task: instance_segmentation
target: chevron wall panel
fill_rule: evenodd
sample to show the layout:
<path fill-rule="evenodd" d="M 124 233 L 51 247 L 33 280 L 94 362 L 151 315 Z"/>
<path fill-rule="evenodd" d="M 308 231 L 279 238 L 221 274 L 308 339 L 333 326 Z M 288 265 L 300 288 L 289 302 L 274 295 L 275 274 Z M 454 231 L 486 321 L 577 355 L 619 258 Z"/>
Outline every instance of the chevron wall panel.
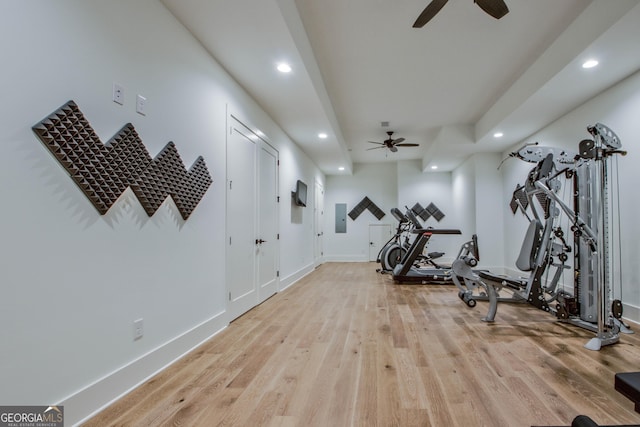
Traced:
<path fill-rule="evenodd" d="M 444 214 L 434 203 L 430 203 L 427 208 L 423 208 L 419 203 L 416 203 L 411 209 L 414 213 L 420 217 L 423 221 L 427 221 L 431 216 L 439 222 L 444 218 Z"/>
<path fill-rule="evenodd" d="M 510 204 L 511 209 L 513 214 L 517 212 L 519 203 L 523 209 L 527 209 L 529 203 L 527 197 L 525 190 L 524 192 L 525 187 L 523 186 L 516 185 L 516 189 L 514 190 Z"/>
<path fill-rule="evenodd" d="M 112 138 L 106 144 L 102 143 L 97 135 L 74 101 L 70 101 L 33 127 L 33 131 L 69 173 L 71 177 L 101 214 L 105 214 L 127 187 L 131 188 L 148 215 L 152 216 L 168 196 L 172 197 L 183 219 L 187 220 L 212 183 L 212 179 L 203 158 L 199 156 L 189 170 L 186 169 L 173 142 L 169 142 L 156 157 L 152 158 L 132 125 L 128 123 Z"/>
<path fill-rule="evenodd" d="M 367 197 L 365 196 L 348 214 L 351 219 L 354 220 L 362 213 L 366 210 L 368 210 L 379 220 L 386 215 L 385 213 Z"/>

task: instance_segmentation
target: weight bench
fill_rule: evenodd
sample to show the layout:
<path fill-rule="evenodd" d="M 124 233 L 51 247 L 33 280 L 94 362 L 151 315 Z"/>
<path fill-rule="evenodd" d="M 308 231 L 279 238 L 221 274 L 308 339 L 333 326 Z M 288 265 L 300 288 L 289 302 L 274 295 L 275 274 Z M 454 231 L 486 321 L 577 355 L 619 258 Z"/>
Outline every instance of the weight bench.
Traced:
<path fill-rule="evenodd" d="M 593 420 L 589 417 L 585 415 L 577 415 L 573 420 L 570 427 L 638 427 L 638 424 L 628 425 L 615 425 L 617 426 L 609 425 L 602 425 L 598 424 Z M 561 426 L 531 426 L 534 427 L 563 427 Z"/>
<path fill-rule="evenodd" d="M 625 373 L 619 373 L 615 374 L 615 389 L 629 399 L 634 402 L 634 407 L 635 411 L 640 413 L 640 372 L 629 372 Z"/>

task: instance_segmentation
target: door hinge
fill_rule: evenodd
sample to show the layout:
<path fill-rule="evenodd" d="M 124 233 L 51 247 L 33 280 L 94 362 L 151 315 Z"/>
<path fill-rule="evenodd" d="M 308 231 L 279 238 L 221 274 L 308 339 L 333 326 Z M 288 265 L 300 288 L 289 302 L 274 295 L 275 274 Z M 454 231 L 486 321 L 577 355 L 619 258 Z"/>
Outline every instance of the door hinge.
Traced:
<path fill-rule="evenodd" d="M 278 158 L 277 162 L 277 166 L 280 166 L 280 162 Z"/>
<path fill-rule="evenodd" d="M 277 196 L 277 203 L 281 202 L 280 201 L 280 196 Z"/>
<path fill-rule="evenodd" d="M 231 293 L 230 291 L 229 293 L 229 301 L 231 301 L 232 300 Z"/>
<path fill-rule="evenodd" d="M 229 237 L 229 245 L 233 244 L 231 242 L 231 237 Z"/>
<path fill-rule="evenodd" d="M 277 235 L 277 240 L 279 240 L 280 239 L 279 232 Z"/>
<path fill-rule="evenodd" d="M 232 182 L 230 179 L 229 184 L 229 188 L 231 191 L 232 187 Z"/>
<path fill-rule="evenodd" d="M 279 275 L 279 271 L 276 272 L 276 277 L 281 277 Z"/>

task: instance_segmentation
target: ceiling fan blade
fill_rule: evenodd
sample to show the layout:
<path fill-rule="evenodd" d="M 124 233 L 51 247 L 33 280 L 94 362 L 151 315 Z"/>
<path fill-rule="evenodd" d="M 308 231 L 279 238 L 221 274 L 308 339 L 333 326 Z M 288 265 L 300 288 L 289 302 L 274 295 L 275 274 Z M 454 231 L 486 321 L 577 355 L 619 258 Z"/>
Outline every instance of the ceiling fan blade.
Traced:
<path fill-rule="evenodd" d="M 384 146 L 381 146 L 377 147 L 373 147 L 365 150 L 368 151 L 382 148 L 386 148 Z"/>
<path fill-rule="evenodd" d="M 401 144 L 395 144 L 396 147 L 400 146 L 401 147 L 416 147 L 420 145 L 416 143 L 403 143 Z"/>
<path fill-rule="evenodd" d="M 473 0 L 480 8 L 488 14 L 496 19 L 499 19 L 506 15 L 509 11 L 508 7 L 503 0 Z"/>
<path fill-rule="evenodd" d="M 416 20 L 414 24 L 413 23 L 413 28 L 421 28 L 434 17 L 447 2 L 449 0 L 432 0 L 430 4 L 425 8 Z"/>
<path fill-rule="evenodd" d="M 372 141 L 368 141 L 366 142 L 380 145 L 385 145 L 384 143 Z"/>
<path fill-rule="evenodd" d="M 391 145 L 389 148 L 391 152 L 397 152 L 398 150 L 395 145 Z"/>
<path fill-rule="evenodd" d="M 397 145 L 397 144 L 402 142 L 406 139 L 404 138 L 399 138 L 394 140 L 390 143 L 393 145 Z"/>

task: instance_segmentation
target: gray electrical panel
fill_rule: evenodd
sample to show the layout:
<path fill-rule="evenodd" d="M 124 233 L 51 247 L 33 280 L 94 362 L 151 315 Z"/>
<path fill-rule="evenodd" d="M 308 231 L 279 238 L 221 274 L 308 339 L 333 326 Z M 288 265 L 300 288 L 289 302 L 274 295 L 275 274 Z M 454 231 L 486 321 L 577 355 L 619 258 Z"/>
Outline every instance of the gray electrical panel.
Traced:
<path fill-rule="evenodd" d="M 346 233 L 347 224 L 346 219 L 347 214 L 346 211 L 346 203 L 336 203 L 335 206 L 335 233 Z"/>

